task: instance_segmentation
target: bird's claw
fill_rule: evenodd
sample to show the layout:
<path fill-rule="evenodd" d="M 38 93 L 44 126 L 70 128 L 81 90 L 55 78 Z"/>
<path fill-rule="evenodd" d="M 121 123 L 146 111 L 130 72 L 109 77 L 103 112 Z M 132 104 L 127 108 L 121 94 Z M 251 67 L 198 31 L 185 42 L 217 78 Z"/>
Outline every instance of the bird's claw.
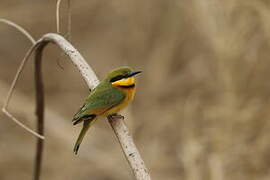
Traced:
<path fill-rule="evenodd" d="M 119 114 L 113 114 L 109 115 L 109 118 L 115 118 L 124 119 L 124 116 L 123 116 Z"/>

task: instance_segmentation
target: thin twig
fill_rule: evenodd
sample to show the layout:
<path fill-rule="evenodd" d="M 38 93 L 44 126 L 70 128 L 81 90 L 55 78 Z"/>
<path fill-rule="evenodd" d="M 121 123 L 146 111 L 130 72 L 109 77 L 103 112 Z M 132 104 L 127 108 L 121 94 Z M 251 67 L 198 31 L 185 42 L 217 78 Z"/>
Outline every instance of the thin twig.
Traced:
<path fill-rule="evenodd" d="M 25 35 L 32 43 L 33 44 L 35 44 L 36 41 L 35 40 L 30 34 L 31 33 L 29 33 L 23 28 L 17 24 L 13 23 L 13 22 L 6 19 L 0 18 L 0 22 L 7 24 L 13 27 Z"/>
<path fill-rule="evenodd" d="M 13 116 L 8 110 L 8 106 L 11 98 L 15 89 L 16 84 L 20 75 L 21 74 L 23 69 L 25 65 L 32 53 L 39 44 L 40 43 L 36 43 L 29 49 L 22 61 L 17 71 L 8 93 L 7 97 L 4 103 L 4 105 L 2 109 L 3 113 L 7 115 L 9 117 L 17 124 L 27 131 L 41 139 L 45 139 L 45 137 L 44 136 L 39 134 L 27 126 L 25 125 Z"/>
<path fill-rule="evenodd" d="M 29 132 L 35 136 L 36 136 L 41 139 L 45 139 L 44 136 L 42 136 L 31 129 L 27 126 L 22 123 L 18 120 L 10 113 L 6 110 L 8 109 L 2 108 L 2 112 L 6 115 L 16 123 L 28 132 Z"/>
<path fill-rule="evenodd" d="M 44 97 L 44 89 L 42 75 L 41 69 L 42 65 L 41 63 L 42 55 L 43 50 L 47 43 L 41 43 L 37 48 L 35 52 L 35 78 L 36 98 L 36 106 L 37 126 L 37 130 L 39 134 L 44 135 L 44 104 L 45 106 Z M 39 180 L 40 178 L 42 163 L 42 158 L 44 142 L 42 139 L 37 139 L 36 150 L 35 160 L 34 167 L 34 173 L 33 180 Z"/>
<path fill-rule="evenodd" d="M 42 136 L 21 122 L 11 114 L 8 110 L 8 106 L 12 95 L 19 77 L 24 67 L 32 52 L 33 52 L 37 45 L 34 38 L 23 28 L 20 26 L 8 20 L 0 18 L 0 22 L 4 23 L 13 27 L 24 35 L 30 40 L 32 44 L 34 44 L 28 51 L 22 61 L 17 71 L 14 79 L 8 93 L 6 100 L 2 109 L 3 113 L 6 115 L 17 124 L 27 131 L 41 139 L 44 139 L 44 136 Z"/>
<path fill-rule="evenodd" d="M 22 123 L 17 119 L 10 113 L 8 111 L 8 106 L 13 93 L 15 89 L 16 84 L 21 73 L 22 73 L 22 69 L 23 69 L 30 56 L 35 49 L 38 45 L 38 43 L 37 43 L 31 47 L 26 54 L 21 63 L 17 71 L 14 79 L 10 88 L 6 99 L 4 103 L 4 105 L 2 109 L 3 113 L 4 113 L 9 117 L 16 123 L 27 131 L 34 135 L 38 137 L 38 138 L 45 139 L 45 137 L 37 133 L 33 130 L 27 126 Z"/>
<path fill-rule="evenodd" d="M 63 0 L 57 0 L 56 9 L 56 23 L 57 33 L 60 34 L 60 9 L 61 1 Z"/>
<path fill-rule="evenodd" d="M 68 15 L 67 26 L 67 36 L 70 41 L 71 37 L 71 2 L 70 0 L 66 0 L 68 1 L 67 4 L 67 11 Z M 57 0 L 56 9 L 56 26 L 57 32 L 58 34 L 62 33 L 60 31 L 60 9 L 62 0 Z"/>
<path fill-rule="evenodd" d="M 70 42 L 71 40 L 71 17 L 72 19 L 71 14 L 71 0 L 66 0 L 68 1 L 67 4 L 67 11 L 68 15 L 67 26 L 67 34 L 66 32 L 63 36 L 67 38 Z M 60 8 L 62 0 L 58 0 L 57 2 L 56 11 L 56 21 L 57 33 L 60 34 Z M 60 63 L 61 57 L 62 57 L 64 53 L 62 51 L 59 57 L 59 58 L 56 59 L 58 65 L 63 71 L 64 69 Z"/>
<path fill-rule="evenodd" d="M 72 21 L 71 17 L 72 19 L 71 12 L 72 14 L 71 9 L 71 0 L 68 0 L 68 24 L 67 31 L 68 37 L 67 38 L 70 42 L 71 40 L 71 32 L 72 24 L 71 26 Z"/>

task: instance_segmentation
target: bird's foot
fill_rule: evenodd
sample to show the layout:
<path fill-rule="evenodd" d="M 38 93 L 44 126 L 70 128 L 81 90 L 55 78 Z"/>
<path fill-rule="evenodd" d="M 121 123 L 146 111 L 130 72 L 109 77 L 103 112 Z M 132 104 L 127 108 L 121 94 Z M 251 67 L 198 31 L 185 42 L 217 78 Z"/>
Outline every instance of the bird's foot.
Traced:
<path fill-rule="evenodd" d="M 124 119 L 124 116 L 123 116 L 119 114 L 113 114 L 109 115 L 109 118 L 115 118 Z"/>

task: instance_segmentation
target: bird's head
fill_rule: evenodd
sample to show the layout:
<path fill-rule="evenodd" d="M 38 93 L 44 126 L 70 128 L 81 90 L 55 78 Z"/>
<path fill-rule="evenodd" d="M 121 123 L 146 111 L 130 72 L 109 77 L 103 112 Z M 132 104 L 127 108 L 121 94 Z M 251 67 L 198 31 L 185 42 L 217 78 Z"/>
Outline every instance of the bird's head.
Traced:
<path fill-rule="evenodd" d="M 113 86 L 124 87 L 134 87 L 135 85 L 135 80 L 134 76 L 137 74 L 141 73 L 143 71 L 133 71 L 131 68 L 127 67 L 121 67 L 119 68 L 114 70 L 107 75 L 106 81 L 109 81 Z"/>

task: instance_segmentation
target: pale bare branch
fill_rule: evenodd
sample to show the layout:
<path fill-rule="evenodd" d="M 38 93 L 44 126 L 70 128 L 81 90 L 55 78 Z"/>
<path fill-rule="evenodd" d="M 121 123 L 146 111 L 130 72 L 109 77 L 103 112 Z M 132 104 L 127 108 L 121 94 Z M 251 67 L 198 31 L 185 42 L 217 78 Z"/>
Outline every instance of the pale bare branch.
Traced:
<path fill-rule="evenodd" d="M 124 122 L 122 118 L 109 118 L 109 121 L 117 137 L 125 156 L 128 161 L 131 168 L 137 180 L 151 180 L 150 175 L 148 170 L 145 165 L 129 132 L 127 127 Z M 84 59 L 80 53 L 63 37 L 57 34 L 52 33 L 48 33 L 42 37 L 39 41 L 40 42 L 39 46 L 45 46 L 48 42 L 52 42 L 58 45 L 65 53 L 65 54 L 69 56 L 71 61 L 77 68 L 81 74 L 89 88 L 92 89 L 96 87 L 100 83 L 96 75 L 92 69 Z M 40 51 L 44 50 L 40 47 Z M 36 53 L 42 53 L 41 51 Z"/>
<path fill-rule="evenodd" d="M 119 118 L 114 118 L 108 117 L 110 124 L 113 129 L 116 136 L 121 146 L 127 160 L 129 164 L 132 169 L 135 176 L 137 180 L 151 180 L 149 172 L 144 163 L 135 145 L 127 127 L 125 124 L 124 120 Z"/>
<path fill-rule="evenodd" d="M 52 42 L 58 45 L 70 58 L 72 62 L 77 68 L 83 77 L 89 88 L 92 89 L 98 85 L 99 81 L 97 77 L 91 67 L 87 63 L 78 51 L 66 40 L 61 36 L 57 34 L 50 33 L 43 36 L 36 44 L 33 38 L 29 38 L 34 44 L 29 50 L 25 56 L 17 72 L 13 81 L 6 100 L 3 108 L 3 112 L 15 122 L 28 131 L 41 139 L 44 139 L 44 136 L 40 135 L 23 124 L 19 121 L 6 110 L 15 87 L 17 80 L 20 75 L 25 64 L 34 50 L 38 48 L 44 50 L 38 47 L 45 46 L 48 42 Z M 132 170 L 137 180 L 151 180 L 150 175 L 136 147 L 131 136 L 130 135 L 126 126 L 123 120 L 118 118 L 114 118 L 112 119 L 108 119 L 119 141 L 126 158 L 127 159 Z M 61 0 L 58 0 L 58 10 Z M 57 27 L 59 33 L 59 21 Z M 26 31 L 20 31 L 25 33 Z M 58 16 L 58 21 L 59 19 L 59 14 Z"/>

